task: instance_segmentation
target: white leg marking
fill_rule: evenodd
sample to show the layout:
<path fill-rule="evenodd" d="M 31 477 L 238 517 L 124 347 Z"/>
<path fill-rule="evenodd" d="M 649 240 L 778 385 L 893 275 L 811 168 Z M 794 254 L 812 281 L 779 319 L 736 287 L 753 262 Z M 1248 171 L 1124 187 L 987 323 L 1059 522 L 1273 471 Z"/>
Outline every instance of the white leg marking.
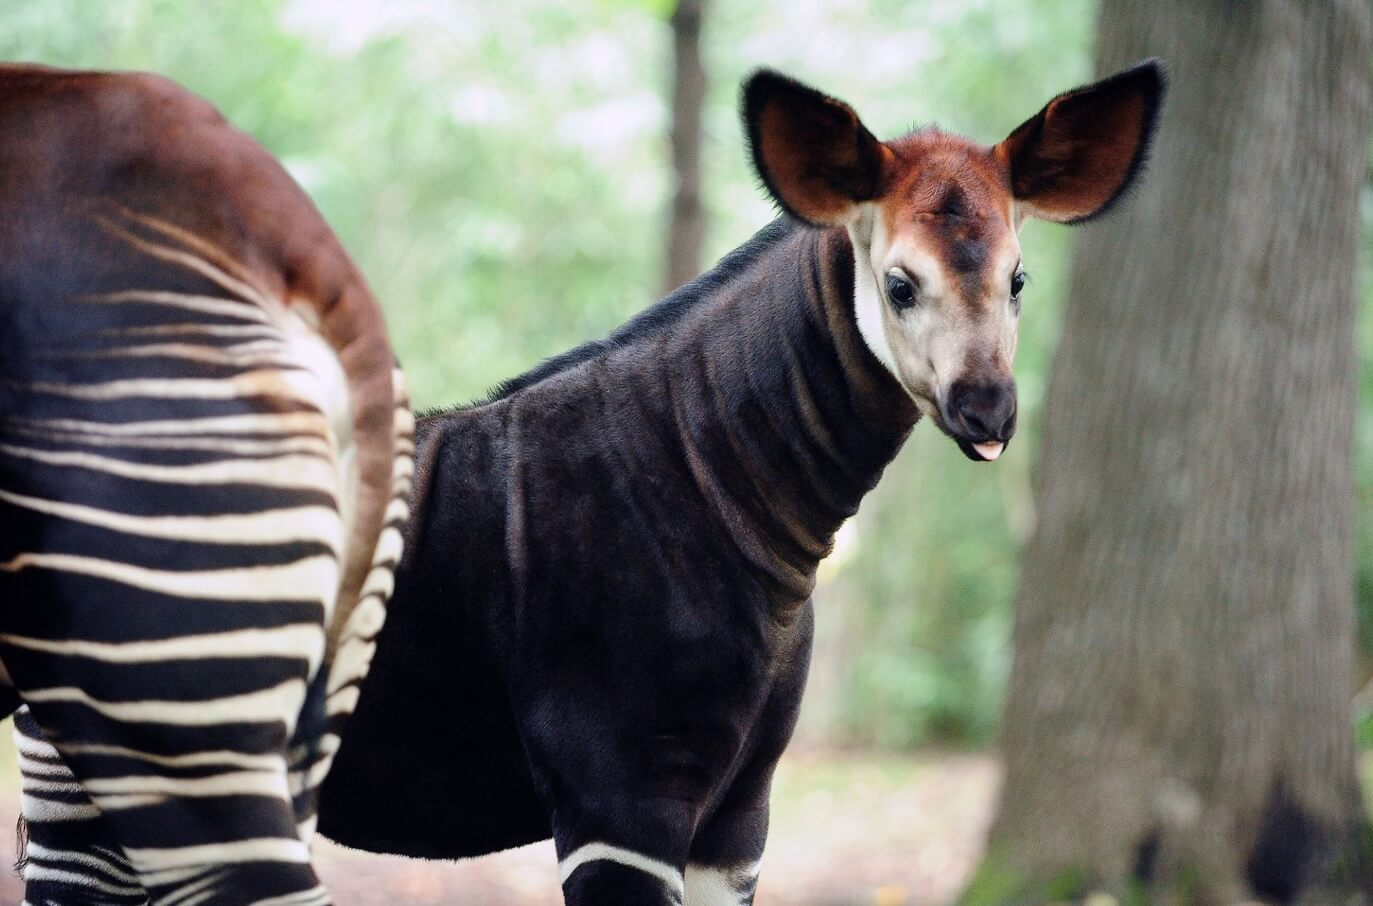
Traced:
<path fill-rule="evenodd" d="M 598 842 L 587 844 L 577 849 L 560 862 L 560 881 L 565 884 L 578 867 L 588 862 L 601 860 L 615 862 L 657 877 L 680 899 L 684 893 L 684 881 L 682 873 L 669 864 L 627 849 Z"/>
<path fill-rule="evenodd" d="M 753 889 L 761 863 L 754 862 L 725 868 L 688 864 L 685 876 L 685 906 L 744 906 Z"/>

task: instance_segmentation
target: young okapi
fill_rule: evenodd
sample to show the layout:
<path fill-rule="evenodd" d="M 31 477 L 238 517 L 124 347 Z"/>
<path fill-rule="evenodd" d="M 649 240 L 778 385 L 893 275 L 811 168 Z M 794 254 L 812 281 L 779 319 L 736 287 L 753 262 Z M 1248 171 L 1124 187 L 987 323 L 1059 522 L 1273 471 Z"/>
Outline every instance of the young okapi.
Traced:
<path fill-rule="evenodd" d="M 774 73 L 760 72 L 746 84 L 744 112 L 758 172 L 787 214 L 712 269 L 601 341 L 587 344 L 508 383 L 483 404 L 421 419 L 405 555 L 365 690 L 322 791 L 319 826 L 330 837 L 359 848 L 433 858 L 467 857 L 549 837 L 556 839 L 566 901 L 574 906 L 734 906 L 751 902 L 767 829 L 769 781 L 795 722 L 809 659 L 814 575 L 837 529 L 876 482 L 923 412 L 975 460 L 996 459 L 1015 430 L 1015 396 L 1010 374 L 1023 279 L 1017 229 L 1027 215 L 1074 223 L 1101 213 L 1127 189 L 1145 156 L 1164 90 L 1160 66 L 1150 62 L 1060 97 L 993 148 L 931 129 L 881 144 L 846 105 Z M 133 902 L 97 885 L 124 884 L 117 843 L 70 789 L 57 822 L 42 820 L 46 876 L 91 880 L 89 900 L 62 886 L 63 902 Z M 44 783 L 61 783 L 56 756 L 25 763 Z M 153 899 L 200 903 L 195 894 L 157 890 Z M 246 902 L 220 885 L 209 902 Z"/>
<path fill-rule="evenodd" d="M 767 827 L 769 782 L 796 718 L 810 657 L 814 576 L 834 537 L 924 413 L 973 460 L 995 460 L 1015 432 L 1016 400 L 1011 370 L 1024 277 L 1017 231 L 1026 216 L 1076 223 L 1100 214 L 1126 191 L 1145 157 L 1164 91 L 1161 67 L 1151 61 L 1059 97 L 992 148 L 932 128 L 879 143 L 845 104 L 772 72 L 759 72 L 745 85 L 743 111 L 758 174 L 787 214 L 699 278 L 600 341 L 586 344 L 506 384 L 484 404 L 421 418 L 407 550 L 368 684 L 323 792 L 320 829 L 341 843 L 374 851 L 454 859 L 553 836 L 568 904 L 731 906 L 751 902 Z"/>

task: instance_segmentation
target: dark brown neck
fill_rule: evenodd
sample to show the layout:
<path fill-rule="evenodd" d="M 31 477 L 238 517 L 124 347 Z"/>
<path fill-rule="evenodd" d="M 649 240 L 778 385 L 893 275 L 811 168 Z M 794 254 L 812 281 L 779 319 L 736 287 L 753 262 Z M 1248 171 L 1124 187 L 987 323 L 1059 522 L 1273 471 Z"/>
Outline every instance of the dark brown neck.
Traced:
<path fill-rule="evenodd" d="M 865 345 L 854 317 L 853 251 L 847 233 L 792 227 L 677 330 L 671 341 L 670 387 L 682 444 L 698 488 L 718 509 L 722 522 L 778 599 L 800 602 L 809 596 L 819 562 L 830 550 L 834 533 L 876 483 L 919 417 L 913 402 Z"/>

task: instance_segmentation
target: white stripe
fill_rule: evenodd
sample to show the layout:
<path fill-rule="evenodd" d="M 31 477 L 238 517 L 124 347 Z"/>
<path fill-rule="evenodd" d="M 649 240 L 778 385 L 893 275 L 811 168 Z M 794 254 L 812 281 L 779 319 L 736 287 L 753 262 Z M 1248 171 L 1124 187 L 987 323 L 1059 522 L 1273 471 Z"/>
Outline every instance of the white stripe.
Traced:
<path fill-rule="evenodd" d="M 289 894 L 256 901 L 252 906 L 327 906 L 330 902 L 329 894 L 324 887 L 320 885 L 310 890 L 294 894 Z"/>
<path fill-rule="evenodd" d="M 79 792 L 82 788 L 78 782 L 64 769 L 46 772 L 38 772 L 31 770 L 22 771 L 22 786 L 23 790 L 35 793 L 66 793 Z M 55 780 L 42 779 L 46 777 L 60 778 Z"/>
<path fill-rule="evenodd" d="M 210 261 L 193 254 L 145 240 L 105 217 L 97 216 L 96 219 L 112 232 L 153 257 L 183 266 L 206 277 L 228 291 L 257 304 L 264 315 L 272 307 L 270 298 L 262 291 L 249 283 L 230 275 Z M 221 256 L 221 260 L 234 260 L 229 256 L 200 238 L 169 224 L 162 223 L 131 211 L 125 211 L 125 216 L 192 246 L 208 247 Z"/>
<path fill-rule="evenodd" d="M 307 372 L 291 371 L 276 367 L 249 371 L 226 378 L 151 378 L 123 379 L 87 384 L 68 384 L 45 382 L 9 382 L 12 386 L 32 392 L 83 400 L 112 400 L 134 398 L 216 400 L 241 399 L 251 397 L 287 398 L 308 403 L 316 403 L 320 392 L 317 378 Z"/>
<path fill-rule="evenodd" d="M 145 516 L 128 514 L 77 504 L 11 493 L 0 489 L 0 499 L 22 508 L 138 536 L 219 544 L 282 544 L 300 542 L 313 542 L 327 545 L 337 556 L 342 540 L 342 526 L 337 512 L 329 507 L 313 505 L 248 513 L 211 516 Z"/>
<path fill-rule="evenodd" d="M 225 325 L 190 322 L 177 324 L 163 324 L 101 329 L 95 333 L 100 336 L 134 337 L 179 336 L 183 335 L 223 337 L 240 337 L 270 339 L 279 339 L 280 335 L 276 329 L 268 325 Z"/>
<path fill-rule="evenodd" d="M 747 906 L 748 898 L 756 884 L 760 863 L 753 862 L 731 867 L 720 868 L 688 863 L 685 875 L 685 906 Z"/>
<path fill-rule="evenodd" d="M 131 775 L 107 778 L 87 778 L 81 785 L 92 797 L 140 795 L 164 798 L 168 796 L 187 797 L 213 797 L 233 795 L 258 796 L 290 802 L 284 772 L 240 771 L 193 778 L 176 778 L 157 775 Z M 103 799 L 96 804 L 103 805 Z"/>
<path fill-rule="evenodd" d="M 384 513 L 383 524 L 403 524 L 407 522 L 410 515 L 408 500 L 404 497 L 395 497 L 391 501 Z"/>
<path fill-rule="evenodd" d="M 584 864 L 594 861 L 611 861 L 649 874 L 661 880 L 680 899 L 684 892 L 684 881 L 682 873 L 669 864 L 627 849 L 596 841 L 582 846 L 559 862 L 561 884 L 565 884 L 575 871 Z"/>
<path fill-rule="evenodd" d="M 69 656 L 85 657 L 109 663 L 136 663 L 209 658 L 295 657 L 305 659 L 316 657 L 323 644 L 324 633 L 321 626 L 314 624 L 296 624 L 276 628 L 234 630 L 218 633 L 173 637 L 166 639 L 109 643 L 73 639 L 61 640 L 38 639 L 10 634 L 0 634 L 0 642 L 18 647 Z"/>
<path fill-rule="evenodd" d="M 143 892 L 143 887 L 126 886 L 115 884 L 93 875 L 78 873 L 57 868 L 53 868 L 30 862 L 24 867 L 23 876 L 27 883 L 37 880 L 67 883 L 82 889 L 94 889 L 109 894 L 123 896 L 132 896 Z"/>
<path fill-rule="evenodd" d="M 42 430 L 16 424 L 12 429 L 13 433 L 28 437 L 37 437 L 51 442 L 134 449 L 141 448 L 164 450 L 200 450 L 235 455 L 264 455 L 286 453 L 315 453 L 326 457 L 332 455 L 332 448 L 324 437 L 316 435 L 306 435 L 275 440 L 256 440 L 207 437 L 180 437 L 164 436 L 142 437 L 115 437 L 78 432 Z"/>
<path fill-rule="evenodd" d="M 389 526 L 383 530 L 378 540 L 374 555 L 374 563 L 398 562 L 403 551 L 404 543 L 403 535 L 399 529 L 393 526 Z"/>
<path fill-rule="evenodd" d="M 28 820 L 46 823 L 65 821 L 88 821 L 99 817 L 101 813 L 92 802 L 60 802 L 21 793 L 21 812 Z"/>
<path fill-rule="evenodd" d="M 101 797 L 99 808 L 101 812 L 106 813 L 115 811 L 136 809 L 163 804 L 168 800 L 166 796 L 154 794 L 109 794 Z"/>
<path fill-rule="evenodd" d="M 294 412 L 274 414 L 257 414 L 135 422 L 105 422 L 68 419 L 37 419 L 17 417 L 10 420 L 19 425 L 50 430 L 97 434 L 109 436 L 135 436 L 168 435 L 175 437 L 198 434 L 273 434 L 288 435 L 311 434 L 322 437 L 327 435 L 328 424 L 324 416 L 316 412 Z"/>
<path fill-rule="evenodd" d="M 220 871 L 207 872 L 204 877 L 176 890 L 173 894 L 159 902 L 159 906 L 189 906 L 193 903 L 203 901 L 205 897 L 214 895 L 212 889 L 222 878 L 224 873 Z"/>
<path fill-rule="evenodd" d="M 296 839 L 274 838 L 259 838 L 170 848 L 126 848 L 125 854 L 147 884 L 151 886 L 161 886 L 163 876 L 184 877 L 186 872 L 214 865 L 266 861 L 300 864 L 307 864 L 310 860 L 309 850 L 305 843 Z"/>
<path fill-rule="evenodd" d="M 33 758 L 51 758 L 58 757 L 55 748 L 43 737 L 33 737 L 22 731 L 18 726 L 14 726 L 12 732 L 18 753 L 22 756 L 27 756 Z"/>
<path fill-rule="evenodd" d="M 26 847 L 26 854 L 32 857 L 57 862 L 75 862 L 91 870 L 100 872 L 126 884 L 133 885 L 139 884 L 137 877 L 130 872 L 122 862 L 122 856 L 117 856 L 107 849 L 99 848 L 97 852 L 58 850 L 48 848 L 31 840 Z"/>
<path fill-rule="evenodd" d="M 257 284 L 253 273 L 249 268 L 228 252 L 198 234 L 167 220 L 122 206 L 116 206 L 120 213 L 126 218 L 176 241 L 203 257 L 205 261 L 246 284 L 258 295 L 267 295 L 266 291 Z"/>
<path fill-rule="evenodd" d="M 218 894 L 213 890 L 207 890 L 182 901 L 164 901 L 169 906 L 199 906 L 212 900 Z M 211 883 L 219 879 L 209 879 Z"/>
<path fill-rule="evenodd" d="M 367 591 L 350 617 L 344 633 L 345 637 L 358 637 L 372 639 L 378 634 L 384 625 L 386 614 L 385 598 Z M 380 570 L 389 574 L 389 570 L 381 569 Z"/>
<path fill-rule="evenodd" d="M 405 399 L 402 397 L 398 399 L 399 404 L 395 416 L 395 429 L 398 434 L 402 434 L 408 437 L 414 433 L 416 422 L 414 415 Z M 397 371 L 392 372 L 398 384 L 403 385 L 403 376 Z M 398 394 L 403 394 L 403 391 L 398 390 Z"/>
<path fill-rule="evenodd" d="M 0 562 L 0 572 L 16 572 L 29 568 L 41 568 L 92 576 L 175 597 L 240 601 L 278 601 L 284 598 L 317 601 L 327 609 L 332 605 L 339 581 L 337 564 L 331 556 L 325 555 L 305 558 L 286 565 L 186 572 L 155 570 L 102 559 L 66 554 L 47 554 L 24 552 L 5 562 Z"/>
<path fill-rule="evenodd" d="M 133 303 L 152 304 L 221 317 L 231 317 L 265 324 L 269 322 L 264 310 L 244 301 L 212 296 L 206 296 L 165 291 L 143 290 L 127 290 L 117 292 L 84 295 L 77 298 L 78 302 L 99 304 L 103 303 L 118 304 Z"/>
<path fill-rule="evenodd" d="M 211 750 L 175 755 L 163 755 L 120 746 L 87 743 L 64 743 L 63 749 L 75 755 L 105 756 L 131 759 L 168 767 L 196 767 L 226 765 L 253 770 L 284 770 L 285 763 L 282 757 L 276 754 L 250 754 L 225 750 Z"/>
<path fill-rule="evenodd" d="M 355 638 L 345 638 L 336 651 L 334 663 L 331 667 L 328 678 L 327 696 L 332 696 L 341 689 L 364 680 L 369 672 L 376 648 L 375 642 Z"/>
<path fill-rule="evenodd" d="M 357 686 L 347 686 L 328 695 L 326 701 L 326 713 L 330 718 L 340 714 L 350 714 L 354 712 L 361 693 Z"/>
<path fill-rule="evenodd" d="M 304 789 L 315 790 L 321 785 L 331 769 L 333 761 L 333 753 L 327 753 L 312 765 L 303 781 Z M 302 838 L 309 840 L 308 836 Z"/>
<path fill-rule="evenodd" d="M 394 587 L 394 574 L 392 568 L 388 567 L 374 567 L 369 574 L 360 593 L 360 598 L 367 597 L 376 597 L 382 602 L 389 600 Z"/>
<path fill-rule="evenodd" d="M 287 368 L 295 365 L 281 357 L 288 349 L 280 339 L 263 338 L 222 347 L 217 347 L 191 343 L 162 343 L 119 346 L 98 350 L 79 350 L 43 354 L 43 358 L 61 361 L 100 361 L 154 358 L 168 358 L 229 367 L 264 367 Z"/>
<path fill-rule="evenodd" d="M 294 678 L 271 688 L 254 692 L 197 701 L 173 701 L 151 700 L 112 702 L 96 699 L 77 687 L 57 687 L 24 691 L 26 702 L 77 702 L 120 722 L 152 722 L 178 726 L 201 726 L 239 722 L 281 720 L 287 724 L 288 733 L 292 730 L 305 696 L 306 683 Z"/>
<path fill-rule="evenodd" d="M 41 450 L 0 443 L 0 451 L 10 456 L 37 461 L 52 465 L 89 469 L 127 478 L 159 483 L 195 485 L 244 483 L 269 485 L 276 488 L 317 491 L 332 494 L 338 489 L 337 473 L 331 464 L 316 457 L 289 454 L 262 460 L 228 460 L 209 463 L 169 466 L 138 463 L 82 452 Z"/>
<path fill-rule="evenodd" d="M 22 778 L 26 781 L 32 779 L 53 778 L 60 778 L 75 785 L 76 781 L 72 777 L 69 771 L 64 764 L 22 759 L 20 764 Z"/>
<path fill-rule="evenodd" d="M 207 870 L 215 868 L 217 866 L 195 865 L 165 870 L 156 875 L 157 881 L 147 880 L 146 884 L 158 883 L 166 886 L 170 886 L 185 883 L 191 879 L 203 876 Z"/>

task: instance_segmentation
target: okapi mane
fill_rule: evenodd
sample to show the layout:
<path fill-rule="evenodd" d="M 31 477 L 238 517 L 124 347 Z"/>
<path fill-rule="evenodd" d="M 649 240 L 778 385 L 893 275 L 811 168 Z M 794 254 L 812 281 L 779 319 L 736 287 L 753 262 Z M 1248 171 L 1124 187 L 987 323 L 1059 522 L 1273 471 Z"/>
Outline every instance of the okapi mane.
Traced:
<path fill-rule="evenodd" d="M 744 272 L 765 253 L 796 230 L 806 229 L 805 225 L 784 214 L 773 220 L 742 245 L 727 254 L 712 268 L 637 314 L 606 337 L 589 341 L 542 362 L 531 370 L 497 385 L 485 399 L 459 409 L 471 408 L 496 402 L 563 372 L 615 350 L 656 335 L 665 328 L 679 321 L 698 305 L 710 299 L 716 291 Z M 423 416 L 443 414 L 441 410 Z"/>

